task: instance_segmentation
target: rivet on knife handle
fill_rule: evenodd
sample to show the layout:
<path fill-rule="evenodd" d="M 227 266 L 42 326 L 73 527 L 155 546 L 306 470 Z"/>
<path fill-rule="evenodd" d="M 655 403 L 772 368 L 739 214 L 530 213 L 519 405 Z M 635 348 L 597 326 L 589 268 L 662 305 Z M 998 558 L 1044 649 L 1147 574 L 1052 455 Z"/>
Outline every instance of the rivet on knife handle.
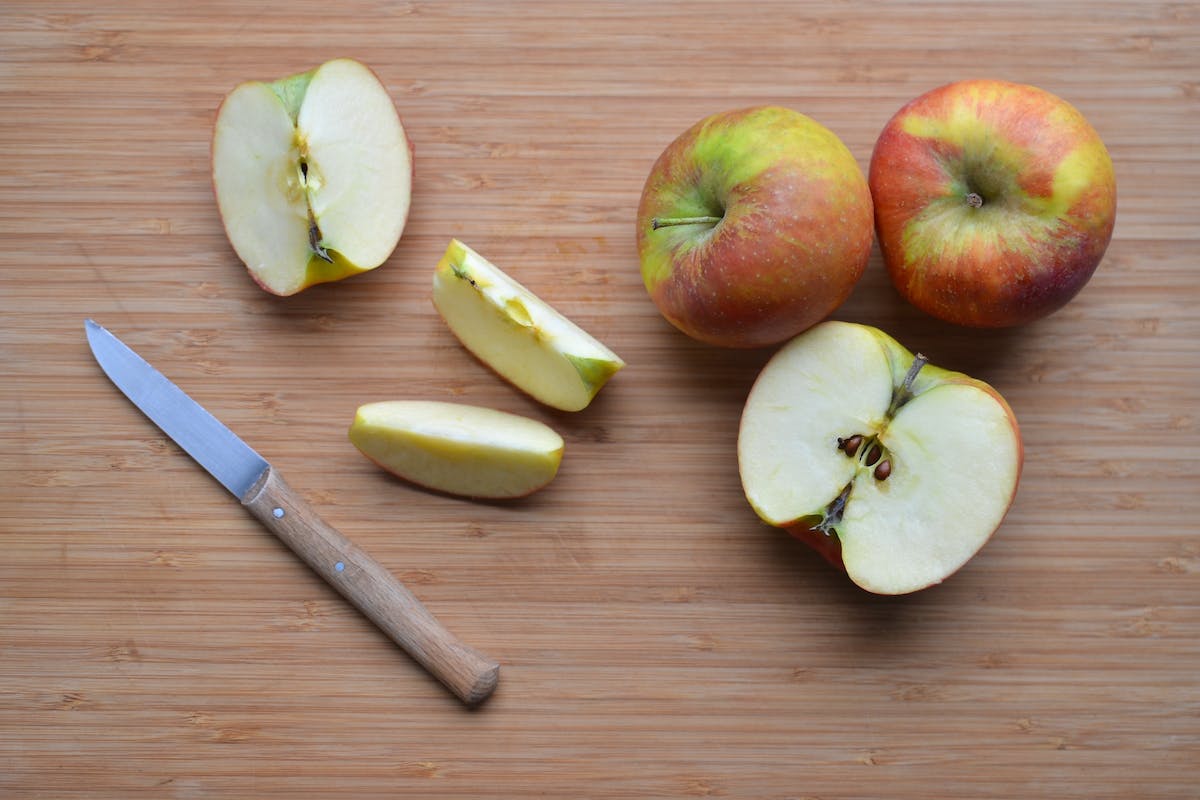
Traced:
<path fill-rule="evenodd" d="M 269 466 L 259 480 L 241 500 L 244 506 L 315 571 L 416 660 L 466 703 L 475 704 L 487 698 L 496 686 L 500 666 L 462 643 L 439 622 L 402 583 L 385 568 L 319 517 L 304 500 L 285 483 L 276 470 Z"/>

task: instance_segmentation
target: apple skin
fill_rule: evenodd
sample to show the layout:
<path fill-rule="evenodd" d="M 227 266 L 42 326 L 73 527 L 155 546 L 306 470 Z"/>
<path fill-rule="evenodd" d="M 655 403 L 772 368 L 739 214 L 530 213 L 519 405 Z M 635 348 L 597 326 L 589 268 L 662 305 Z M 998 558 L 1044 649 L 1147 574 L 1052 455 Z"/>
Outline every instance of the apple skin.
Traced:
<path fill-rule="evenodd" d="M 869 170 L 877 236 L 888 273 L 899 293 L 917 308 L 944 321 L 971 327 L 1009 327 L 1045 317 L 1068 303 L 1092 277 L 1111 239 L 1116 213 L 1116 184 L 1112 161 L 1098 133 L 1078 110 L 1062 99 L 1037 87 L 995 80 L 969 80 L 944 85 L 913 100 L 900 109 L 884 127 L 874 147 Z"/>
<path fill-rule="evenodd" d="M 663 316 L 678 329 L 700 342 L 732 348 L 753 348 L 777 344 L 818 323 L 846 300 L 865 270 L 873 239 L 872 204 L 867 181 L 852 153 L 827 127 L 795 111 L 771 105 L 717 113 L 696 123 L 670 144 L 656 161 L 644 186 L 637 214 L 637 243 L 645 287 Z M 708 216 L 721 221 L 655 227 L 655 221 Z"/>

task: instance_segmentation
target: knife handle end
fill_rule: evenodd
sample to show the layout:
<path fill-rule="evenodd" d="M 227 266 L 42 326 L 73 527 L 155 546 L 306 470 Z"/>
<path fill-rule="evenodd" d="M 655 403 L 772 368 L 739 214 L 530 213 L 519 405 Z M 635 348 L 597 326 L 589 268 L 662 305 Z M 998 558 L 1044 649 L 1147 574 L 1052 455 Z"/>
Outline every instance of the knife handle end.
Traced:
<path fill-rule="evenodd" d="M 241 500 L 243 505 L 319 575 L 355 606 L 395 642 L 468 705 L 478 705 L 492 694 L 498 682 L 499 665 L 461 642 L 389 571 L 320 517 L 282 478 L 274 468 L 269 467 Z"/>

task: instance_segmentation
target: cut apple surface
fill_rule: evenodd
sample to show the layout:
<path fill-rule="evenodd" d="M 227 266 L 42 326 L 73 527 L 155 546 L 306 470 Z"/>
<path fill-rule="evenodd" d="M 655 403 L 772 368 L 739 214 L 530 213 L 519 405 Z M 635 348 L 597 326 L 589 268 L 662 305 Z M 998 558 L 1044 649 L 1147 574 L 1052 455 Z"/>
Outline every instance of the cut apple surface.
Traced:
<path fill-rule="evenodd" d="M 544 404 L 565 411 L 581 411 L 625 362 L 600 342 L 469 247 L 453 239 L 434 272 L 432 298 L 437 311 L 465 347 L 507 381 Z"/>
<path fill-rule="evenodd" d="M 257 283 L 274 294 L 292 295 L 316 283 L 333 281 L 380 266 L 394 250 L 405 226 L 411 198 L 412 161 L 410 145 L 390 95 L 371 70 L 351 59 L 340 59 L 274 83 L 246 82 L 233 89 L 223 102 L 216 120 L 212 145 L 212 177 L 220 214 L 231 244 Z"/>
<path fill-rule="evenodd" d="M 557 474 L 565 445 L 561 436 L 543 423 L 521 416 L 484 407 L 437 401 L 384 401 L 359 406 L 349 432 L 349 439 L 363 454 L 389 472 L 418 485 L 451 494 L 475 498 L 501 499 L 525 496 L 547 485 Z"/>
<path fill-rule="evenodd" d="M 1024 455 L 1018 425 L 1006 401 L 986 383 L 927 364 L 877 328 L 842 322 L 824 322 L 790 341 L 765 365 L 745 404 L 738 439 L 739 469 L 747 498 L 759 517 L 809 543 L 864 589 L 881 594 L 903 594 L 941 582 L 967 562 L 996 531 L 1014 498 Z"/>

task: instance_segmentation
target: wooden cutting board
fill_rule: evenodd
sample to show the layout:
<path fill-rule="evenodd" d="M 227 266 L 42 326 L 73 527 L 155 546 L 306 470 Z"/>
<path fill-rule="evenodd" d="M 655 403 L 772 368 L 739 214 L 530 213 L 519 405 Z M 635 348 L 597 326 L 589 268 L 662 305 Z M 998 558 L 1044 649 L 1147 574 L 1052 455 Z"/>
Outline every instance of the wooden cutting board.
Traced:
<path fill-rule="evenodd" d="M 0 18 L 0 716 L 0 798 L 315 797 L 1160 798 L 1200 798 L 1200 494 L 1197 490 L 1200 218 L 1200 11 L 1191 3 L 420 3 L 5 2 Z M 742 402 L 768 352 L 723 352 L 688 341 L 662 321 L 640 285 L 632 224 L 642 182 L 660 149 L 697 118 L 728 107 L 780 102 L 818 118 L 841 136 L 865 167 L 880 127 L 903 102 L 943 82 L 980 75 L 1034 83 L 1072 100 L 1103 134 L 1116 163 L 1121 203 L 1114 242 L 1091 284 L 1060 314 L 1020 329 L 982 333 L 940 325 L 901 302 L 877 259 L 838 318 L 876 324 L 942 365 L 985 378 L 1006 394 L 1023 426 L 1027 466 L 1008 521 L 978 557 L 943 586 L 892 600 L 864 594 L 793 540 L 758 523 L 739 487 L 734 443 Z M 243 78 L 275 79 L 345 54 L 373 66 L 393 96 L 417 150 L 411 224 L 391 260 L 375 272 L 280 300 L 253 286 L 226 242 L 209 185 L 210 124 L 223 94 Z M 309 572 L 116 392 L 89 357 L 84 318 L 106 324 L 274 462 L 325 517 L 400 576 L 458 636 L 503 663 L 499 690 L 485 706 L 470 712 Z M 460 348 L 430 306 L 431 269 L 452 236 L 475 247 L 602 339 L 630 363 L 582 414 L 552 414 L 499 381 Z M 524 502 L 478 504 L 423 492 L 382 474 L 350 447 L 345 434 L 357 404 L 389 398 L 454 399 L 521 413 L 554 425 L 568 444 L 556 483 Z"/>

